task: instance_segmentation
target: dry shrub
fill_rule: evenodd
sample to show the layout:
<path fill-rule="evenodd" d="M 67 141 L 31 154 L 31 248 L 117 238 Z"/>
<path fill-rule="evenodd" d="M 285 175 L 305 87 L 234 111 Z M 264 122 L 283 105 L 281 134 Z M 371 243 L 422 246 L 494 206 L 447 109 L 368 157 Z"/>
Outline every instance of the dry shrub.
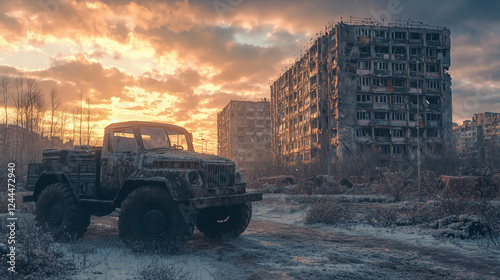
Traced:
<path fill-rule="evenodd" d="M 37 227 L 32 215 L 23 215 L 18 220 L 18 226 L 16 238 L 16 279 L 29 279 L 33 280 L 52 279 L 65 279 L 70 273 L 76 269 L 75 263 L 71 260 L 65 259 L 63 252 L 53 240 L 51 235 L 42 231 Z M 11 275 L 6 269 L 0 272 L 0 279 L 9 279 Z M 2 263 L 6 262 L 4 254 L 1 258 Z"/>
<path fill-rule="evenodd" d="M 312 205 L 306 215 L 305 220 L 305 224 L 321 223 L 331 225 L 348 222 L 352 218 L 353 214 L 350 210 L 350 208 L 344 205 L 328 201 L 330 202 L 318 202 Z"/>
<path fill-rule="evenodd" d="M 374 192 L 378 193 L 387 194 L 393 196 L 395 201 L 400 201 L 405 198 L 414 197 L 416 194 L 417 188 L 414 180 L 409 179 L 407 175 L 399 172 L 386 172 L 383 176 L 381 183 L 374 188 Z"/>
<path fill-rule="evenodd" d="M 139 269 L 137 272 L 139 279 L 145 280 L 168 279 L 183 279 L 187 280 L 194 279 L 198 279 L 197 275 L 192 271 L 179 267 L 174 264 L 169 264 L 167 265 L 158 261 L 156 258 L 151 263 Z"/>
<path fill-rule="evenodd" d="M 7 192 L 3 190 L 0 190 L 0 202 L 1 200 L 0 207 L 0 213 L 7 213 L 8 209 L 8 202 L 7 204 L 8 199 Z"/>

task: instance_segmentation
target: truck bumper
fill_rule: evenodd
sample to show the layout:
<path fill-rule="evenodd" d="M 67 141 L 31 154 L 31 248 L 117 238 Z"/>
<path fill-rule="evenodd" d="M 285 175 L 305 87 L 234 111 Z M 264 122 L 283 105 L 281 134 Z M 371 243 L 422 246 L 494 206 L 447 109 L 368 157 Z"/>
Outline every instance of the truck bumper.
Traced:
<path fill-rule="evenodd" d="M 245 203 L 254 201 L 258 201 L 262 200 L 262 193 L 245 193 L 247 194 L 228 195 L 224 196 L 210 197 L 196 198 L 190 200 L 192 206 L 197 209 L 201 209 L 211 207 L 223 206 L 237 204 Z"/>

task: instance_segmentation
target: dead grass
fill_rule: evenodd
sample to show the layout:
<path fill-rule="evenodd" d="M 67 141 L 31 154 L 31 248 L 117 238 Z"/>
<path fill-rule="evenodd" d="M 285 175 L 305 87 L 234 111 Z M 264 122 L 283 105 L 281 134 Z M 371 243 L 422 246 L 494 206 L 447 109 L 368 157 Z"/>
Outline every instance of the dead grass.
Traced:
<path fill-rule="evenodd" d="M 327 201 L 329 202 L 318 202 L 312 205 L 308 211 L 305 218 L 305 224 L 323 223 L 324 224 L 333 225 L 348 222 L 352 220 L 353 215 L 349 207 L 343 204 L 339 204 L 335 202 Z"/>

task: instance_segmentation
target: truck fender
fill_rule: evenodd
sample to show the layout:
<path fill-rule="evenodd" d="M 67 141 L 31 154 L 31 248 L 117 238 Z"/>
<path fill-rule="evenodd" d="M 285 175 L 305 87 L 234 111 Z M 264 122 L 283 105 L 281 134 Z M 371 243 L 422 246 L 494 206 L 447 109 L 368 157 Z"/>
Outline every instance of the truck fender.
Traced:
<path fill-rule="evenodd" d="M 180 201 L 182 200 L 177 192 L 175 192 L 173 187 L 170 182 L 170 181 L 162 177 L 154 178 L 155 177 L 146 179 L 138 178 L 131 178 L 124 181 L 121 188 L 119 192 L 116 196 L 114 200 L 114 206 L 118 208 L 122 205 L 121 204 L 130 193 L 134 190 L 142 186 L 149 185 L 158 185 L 166 188 L 169 192 L 171 196 L 174 201 Z"/>
<path fill-rule="evenodd" d="M 48 186 L 52 184 L 59 183 L 65 183 L 71 186 L 69 179 L 65 173 L 64 172 L 56 171 L 46 171 L 42 172 L 34 186 L 34 189 L 33 198 L 35 202 L 38 200 L 38 197 L 44 189 Z"/>

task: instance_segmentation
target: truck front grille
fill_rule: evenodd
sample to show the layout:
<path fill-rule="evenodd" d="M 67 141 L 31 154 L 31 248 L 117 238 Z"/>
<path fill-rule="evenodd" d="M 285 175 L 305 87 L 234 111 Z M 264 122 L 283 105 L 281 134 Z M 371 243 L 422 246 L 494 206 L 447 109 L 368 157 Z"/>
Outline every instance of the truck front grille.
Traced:
<path fill-rule="evenodd" d="M 205 174 L 204 178 L 208 188 L 222 188 L 232 186 L 234 185 L 235 164 L 225 165 L 207 164 L 205 167 Z"/>

